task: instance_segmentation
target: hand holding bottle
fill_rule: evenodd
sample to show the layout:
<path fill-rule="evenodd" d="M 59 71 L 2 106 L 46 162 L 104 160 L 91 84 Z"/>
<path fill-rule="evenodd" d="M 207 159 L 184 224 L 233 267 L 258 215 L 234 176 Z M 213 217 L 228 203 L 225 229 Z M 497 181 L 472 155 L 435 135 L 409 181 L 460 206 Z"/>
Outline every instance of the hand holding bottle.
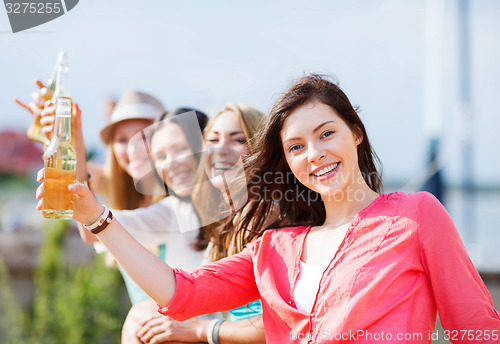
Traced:
<path fill-rule="evenodd" d="M 64 79 L 67 73 L 68 67 L 68 55 L 63 52 L 59 52 L 58 59 L 47 85 L 44 85 L 39 79 L 35 80 L 36 85 L 40 88 L 39 92 L 34 92 L 32 96 L 33 100 L 29 105 L 27 105 L 17 98 L 13 98 L 15 102 L 26 109 L 34 115 L 33 120 L 27 132 L 27 136 L 32 140 L 47 144 L 47 137 L 45 136 L 40 123 L 41 116 L 41 112 L 47 104 L 45 101 L 52 100 L 52 104 L 56 102 L 58 98 L 65 97 L 69 97 L 64 87 L 65 80 L 60 80 L 58 80 L 60 71 L 63 78 Z"/>
<path fill-rule="evenodd" d="M 158 303 L 163 305 L 167 305 L 175 294 L 176 284 L 173 270 L 164 262 L 149 251 L 133 238 L 127 230 L 114 218 L 104 230 L 98 234 L 98 238 L 107 248 L 117 261 L 126 271 L 129 276 L 149 295 Z M 104 206 L 98 202 L 88 186 L 77 181 L 77 182 L 68 186 L 69 191 L 74 195 L 73 200 L 73 218 L 82 224 L 88 226 L 94 224 L 104 212 Z M 42 182 L 36 191 L 36 197 L 39 201 L 36 207 L 38 210 L 43 211 L 44 196 L 46 192 L 45 187 L 46 178 L 44 168 L 37 174 L 37 181 Z"/>
<path fill-rule="evenodd" d="M 97 200 L 93 194 L 87 186 L 77 181 L 77 182 L 68 186 L 68 190 L 74 195 L 73 200 L 73 218 L 83 224 L 90 224 L 96 221 L 103 212 L 104 208 Z M 39 201 L 36 207 L 36 210 L 43 211 L 43 199 L 45 192 L 45 169 L 43 168 L 37 173 L 37 181 L 41 183 L 36 190 L 36 197 Z"/>
<path fill-rule="evenodd" d="M 44 107 L 45 101 L 41 94 L 41 90 L 45 88 L 45 86 L 41 80 L 37 79 L 36 78 L 35 83 L 39 89 L 39 91 L 36 91 L 32 93 L 32 101 L 27 104 L 16 97 L 13 98 L 14 102 L 24 108 L 34 116 L 36 116 L 40 114 Z"/>
<path fill-rule="evenodd" d="M 31 124 L 27 131 L 27 136 L 31 139 L 42 143 L 46 143 L 47 139 L 42 131 L 42 128 L 40 122 L 41 116 L 41 112 L 44 108 L 46 99 L 47 100 L 51 98 L 53 92 L 46 87 L 38 78 L 35 82 L 39 89 L 39 91 L 32 92 L 32 100 L 28 105 L 17 98 L 14 98 L 14 102 L 29 111 L 33 116 Z"/>
<path fill-rule="evenodd" d="M 74 119 L 74 145 L 77 157 L 76 178 L 82 181 L 86 180 L 88 176 L 86 161 L 86 150 L 83 135 L 82 121 L 81 116 L 82 112 L 78 104 L 76 102 L 72 109 L 72 116 Z M 55 106 L 49 101 L 47 101 L 41 113 L 40 123 L 43 131 L 47 138 L 51 137 L 54 130 L 55 116 Z"/>
<path fill-rule="evenodd" d="M 50 101 L 46 101 L 43 108 L 40 113 L 41 115 L 40 123 L 42 127 L 43 132 L 47 137 L 51 137 L 54 129 L 55 115 L 55 105 Z M 83 139 L 81 116 L 81 110 L 78 104 L 76 102 L 72 109 L 72 115 L 74 119 L 74 125 L 75 145 L 77 139 Z"/>
<path fill-rule="evenodd" d="M 76 179 L 76 167 L 77 159 L 72 136 L 72 103 L 70 99 L 61 98 L 57 100 L 56 110 L 55 131 L 50 141 L 45 147 L 43 159 L 44 159 L 45 190 L 47 191 L 43 204 L 43 213 L 44 217 L 59 218 L 72 218 L 73 210 L 73 197 L 68 189 L 68 185 L 74 183 Z"/>

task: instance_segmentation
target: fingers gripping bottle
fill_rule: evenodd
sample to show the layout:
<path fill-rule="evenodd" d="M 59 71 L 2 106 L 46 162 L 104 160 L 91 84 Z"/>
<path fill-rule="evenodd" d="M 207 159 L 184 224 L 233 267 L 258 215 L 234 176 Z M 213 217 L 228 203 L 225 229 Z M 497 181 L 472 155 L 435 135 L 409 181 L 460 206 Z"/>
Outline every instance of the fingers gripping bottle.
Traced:
<path fill-rule="evenodd" d="M 49 218 L 55 218 L 70 219 L 73 215 L 73 196 L 68 189 L 68 185 L 75 183 L 76 173 L 76 154 L 72 139 L 71 111 L 72 107 L 71 99 L 65 98 L 58 98 L 56 105 L 55 132 L 45 150 L 44 157 L 45 177 L 44 181 L 43 216 Z"/>

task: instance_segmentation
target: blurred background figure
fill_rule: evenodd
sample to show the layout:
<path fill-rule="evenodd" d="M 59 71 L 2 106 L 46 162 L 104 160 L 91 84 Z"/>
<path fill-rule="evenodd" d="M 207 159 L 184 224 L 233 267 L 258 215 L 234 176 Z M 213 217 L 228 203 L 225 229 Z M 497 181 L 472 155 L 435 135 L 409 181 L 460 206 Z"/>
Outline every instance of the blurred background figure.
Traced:
<path fill-rule="evenodd" d="M 95 184 L 99 185 L 102 181 L 104 177 L 104 164 L 106 160 L 105 150 L 97 147 L 90 147 L 87 151 L 87 168 L 92 177 Z M 104 123 L 109 123 L 111 120 L 111 116 L 116 105 L 116 101 L 114 97 L 109 96 L 102 98 L 100 106 L 100 112 L 102 116 Z"/>

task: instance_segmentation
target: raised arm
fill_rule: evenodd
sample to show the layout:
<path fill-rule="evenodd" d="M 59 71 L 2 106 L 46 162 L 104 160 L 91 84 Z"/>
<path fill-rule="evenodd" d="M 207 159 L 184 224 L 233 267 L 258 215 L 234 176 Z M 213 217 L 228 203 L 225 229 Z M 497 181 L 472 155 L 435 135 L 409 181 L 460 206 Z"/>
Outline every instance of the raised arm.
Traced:
<path fill-rule="evenodd" d="M 86 158 L 86 149 L 83 134 L 83 130 L 81 116 L 82 112 L 77 103 L 72 110 L 72 114 L 75 118 L 75 128 L 74 132 L 75 134 L 74 143 L 77 156 L 76 179 L 81 182 L 88 181 L 89 176 Z M 40 121 L 44 133 L 49 137 L 51 136 L 54 129 L 55 111 L 55 106 L 50 104 L 48 100 L 41 112 L 42 117 Z M 90 244 L 98 242 L 97 237 L 82 227 L 83 226 L 78 222 L 78 227 L 79 233 L 83 241 Z"/>
<path fill-rule="evenodd" d="M 45 100 L 43 99 L 38 91 L 36 91 L 32 93 L 32 101 L 27 104 L 18 98 L 16 97 L 13 98 L 13 101 L 28 111 L 31 115 L 36 116 L 40 114 L 40 113 L 43 109 L 45 102 Z M 41 80 L 37 79 L 35 79 L 35 83 L 36 85 L 39 89 L 40 90 L 45 87 L 45 86 Z"/>
<path fill-rule="evenodd" d="M 96 236 L 105 246 L 128 275 L 154 300 L 158 303 L 164 305 L 168 305 L 176 290 L 176 284 L 174 275 L 172 269 L 165 263 L 145 248 L 130 235 L 116 219 L 113 219 L 107 228 Z M 93 224 L 104 212 L 104 206 L 99 203 L 87 186 L 80 183 L 69 185 L 70 191 L 75 195 L 74 200 L 74 219 L 82 224 L 89 225 Z M 44 184 L 42 183 L 37 190 L 36 197 L 40 200 L 37 206 L 38 211 L 42 209 L 43 190 Z M 38 175 L 38 181 L 44 181 L 43 169 Z"/>

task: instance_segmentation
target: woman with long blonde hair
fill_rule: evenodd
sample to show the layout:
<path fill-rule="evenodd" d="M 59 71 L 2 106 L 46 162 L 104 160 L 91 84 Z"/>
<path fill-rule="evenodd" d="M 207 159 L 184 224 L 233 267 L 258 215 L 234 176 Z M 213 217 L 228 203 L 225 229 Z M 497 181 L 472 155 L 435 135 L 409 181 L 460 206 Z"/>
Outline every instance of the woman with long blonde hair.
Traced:
<path fill-rule="evenodd" d="M 213 262 L 235 252 L 230 250 L 231 232 L 220 233 L 219 228 L 222 221 L 242 206 L 246 199 L 241 197 L 241 191 L 246 192 L 244 185 L 246 179 L 242 168 L 245 158 L 252 153 L 252 139 L 256 134 L 264 119 L 264 114 L 258 110 L 248 105 L 229 103 L 218 114 L 211 118 L 204 132 L 206 152 L 203 168 L 198 169 L 193 196 L 193 201 L 205 229 L 211 238 L 210 258 Z"/>

